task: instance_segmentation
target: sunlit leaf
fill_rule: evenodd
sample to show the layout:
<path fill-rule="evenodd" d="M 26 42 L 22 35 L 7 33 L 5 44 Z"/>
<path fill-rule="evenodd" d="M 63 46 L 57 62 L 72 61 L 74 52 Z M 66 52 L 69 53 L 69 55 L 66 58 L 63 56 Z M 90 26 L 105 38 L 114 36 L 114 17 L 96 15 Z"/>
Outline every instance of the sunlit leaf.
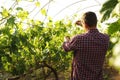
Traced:
<path fill-rule="evenodd" d="M 2 13 L 1 13 L 3 17 L 8 17 L 9 15 L 9 13 L 7 9 L 3 8 Z"/>
<path fill-rule="evenodd" d="M 46 16 L 47 12 L 46 13 L 46 9 L 42 9 L 41 12 L 42 15 Z"/>
<path fill-rule="evenodd" d="M 17 13 L 17 17 L 21 19 L 22 20 L 26 19 L 27 18 L 29 13 L 27 12 L 29 11 L 20 11 Z"/>
<path fill-rule="evenodd" d="M 40 2 L 36 1 L 38 2 L 35 2 L 35 4 L 38 8 L 40 6 Z"/>

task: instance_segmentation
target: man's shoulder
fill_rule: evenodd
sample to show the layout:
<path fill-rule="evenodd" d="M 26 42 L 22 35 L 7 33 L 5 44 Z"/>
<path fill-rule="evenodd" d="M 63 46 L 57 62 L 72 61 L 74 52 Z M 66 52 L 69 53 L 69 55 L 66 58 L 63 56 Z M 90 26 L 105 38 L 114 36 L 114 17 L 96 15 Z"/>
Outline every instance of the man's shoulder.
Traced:
<path fill-rule="evenodd" d="M 103 37 L 108 38 L 109 38 L 109 35 L 105 33 L 100 33 Z"/>
<path fill-rule="evenodd" d="M 105 41 L 109 42 L 110 38 L 108 34 L 104 33 L 100 33 L 100 36 L 99 37 Z"/>
<path fill-rule="evenodd" d="M 78 34 L 74 36 L 73 39 L 81 39 L 85 37 L 87 35 L 85 34 Z"/>

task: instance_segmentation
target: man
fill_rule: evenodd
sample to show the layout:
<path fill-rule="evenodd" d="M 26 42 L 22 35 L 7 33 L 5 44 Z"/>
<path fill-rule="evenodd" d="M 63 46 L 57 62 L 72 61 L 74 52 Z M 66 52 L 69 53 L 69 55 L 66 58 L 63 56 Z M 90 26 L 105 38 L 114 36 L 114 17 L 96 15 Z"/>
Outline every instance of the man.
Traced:
<path fill-rule="evenodd" d="M 63 43 L 63 48 L 66 52 L 71 51 L 73 51 L 74 52 L 72 65 L 71 80 L 103 80 L 102 71 L 104 61 L 107 50 L 108 49 L 109 39 L 108 35 L 100 33 L 96 27 L 97 25 L 97 18 L 95 13 L 93 12 L 87 12 L 83 14 L 82 19 L 82 20 L 76 22 L 77 25 L 80 25 L 81 24 L 84 29 L 85 29 L 86 33 L 77 35 L 70 40 L 71 39 L 67 36 L 65 39 L 67 40 Z"/>

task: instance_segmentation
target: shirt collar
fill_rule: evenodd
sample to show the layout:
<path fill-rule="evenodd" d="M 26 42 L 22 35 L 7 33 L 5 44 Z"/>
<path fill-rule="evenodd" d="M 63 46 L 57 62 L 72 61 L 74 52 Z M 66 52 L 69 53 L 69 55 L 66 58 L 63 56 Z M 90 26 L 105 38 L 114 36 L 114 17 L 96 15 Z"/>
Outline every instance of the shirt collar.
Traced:
<path fill-rule="evenodd" d="M 99 32 L 98 29 L 92 29 L 88 30 L 88 33 L 94 33 Z"/>

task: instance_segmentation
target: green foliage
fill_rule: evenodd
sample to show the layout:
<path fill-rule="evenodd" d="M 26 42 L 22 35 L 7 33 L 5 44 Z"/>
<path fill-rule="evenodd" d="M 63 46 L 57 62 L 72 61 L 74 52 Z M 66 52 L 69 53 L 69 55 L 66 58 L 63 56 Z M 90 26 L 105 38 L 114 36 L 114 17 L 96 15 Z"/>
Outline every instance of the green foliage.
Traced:
<path fill-rule="evenodd" d="M 100 13 L 104 14 L 103 15 L 101 22 L 102 20 L 102 22 L 108 19 L 109 19 L 110 16 L 112 12 L 118 3 L 118 0 L 107 0 L 102 6 L 101 11 L 100 9 Z"/>
<path fill-rule="evenodd" d="M 120 32 L 120 26 L 119 28 L 120 24 L 120 19 L 115 22 L 110 24 L 109 23 L 108 32 L 110 35 L 117 33 L 115 32 Z"/>
<path fill-rule="evenodd" d="M 120 38 L 120 9 L 119 11 L 120 7 L 120 3 L 119 0 L 109 0 L 105 2 L 102 7 L 100 12 L 103 14 L 102 21 L 102 22 L 105 21 L 115 19 L 117 19 L 113 22 L 109 22 L 107 23 L 108 27 L 107 31 L 110 36 L 110 41 L 109 48 L 107 56 L 107 60 L 109 65 L 112 66 L 117 70 L 119 71 L 117 72 L 120 72 L 120 68 L 118 67 L 120 67 L 119 62 L 120 64 L 120 58 L 119 60 L 120 53 L 119 55 L 120 51 L 118 48 L 119 48 L 120 40 L 119 42 Z"/>
<path fill-rule="evenodd" d="M 28 11 L 20 10 L 19 12 L 18 10 L 17 17 L 20 18 L 21 20 L 25 20 L 28 16 Z"/>
<path fill-rule="evenodd" d="M 25 73 L 31 69 L 32 68 L 36 68 L 39 64 L 39 63 L 44 61 L 58 71 L 56 72 L 64 71 L 68 69 L 70 65 L 71 57 L 71 55 L 73 54 L 69 53 L 68 54 L 63 51 L 62 46 L 64 36 L 69 35 L 71 36 L 77 32 L 78 27 L 71 28 L 73 27 L 71 20 L 67 20 L 69 21 L 67 24 L 65 20 L 62 20 L 54 22 L 51 18 L 48 18 L 48 22 L 45 22 L 47 23 L 37 20 L 32 20 L 28 18 L 29 14 L 29 13 L 22 8 L 21 7 L 17 7 L 16 10 L 17 10 L 16 14 L 10 13 L 4 8 L 3 12 L 0 13 L 2 13 L 6 11 L 7 14 L 1 14 L 4 19 L 2 20 L 5 20 L 4 24 L 2 24 L 2 26 L 0 29 L 0 68 L 3 70 L 10 72 L 14 75 L 20 75 Z M 44 15 L 46 15 L 46 11 L 44 8 L 41 13 Z M 4 17 L 8 16 L 8 18 L 4 18 Z M 28 22 L 26 23 L 22 22 L 24 21 Z M 70 32 L 67 31 L 71 30 L 70 31 Z M 24 28 L 25 27 L 27 28 Z"/>

